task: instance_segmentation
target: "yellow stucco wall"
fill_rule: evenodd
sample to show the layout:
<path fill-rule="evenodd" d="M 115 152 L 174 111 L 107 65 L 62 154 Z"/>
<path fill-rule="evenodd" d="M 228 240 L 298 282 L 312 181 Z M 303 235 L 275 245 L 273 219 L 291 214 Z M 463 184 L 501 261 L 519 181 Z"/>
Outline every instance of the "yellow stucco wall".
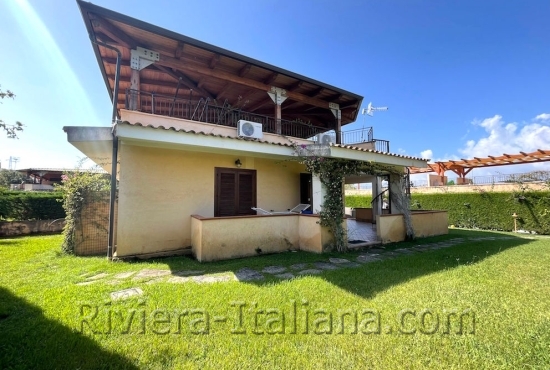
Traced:
<path fill-rule="evenodd" d="M 214 217 L 214 167 L 235 168 L 234 161 L 239 158 L 243 164 L 242 168 L 257 170 L 257 206 L 265 209 L 284 210 L 296 206 L 299 202 L 299 173 L 305 171 L 303 166 L 295 162 L 282 162 L 278 160 L 166 149 L 133 145 L 122 142 L 120 146 L 120 178 L 117 241 L 116 256 L 123 256 L 175 250 L 191 245 L 191 215 L 196 214 L 206 217 Z"/>
<path fill-rule="evenodd" d="M 327 229 L 318 225 L 319 217 L 303 215 L 275 215 L 271 216 L 246 216 L 226 218 L 203 218 L 199 216 L 192 216 L 192 230 L 193 252 L 198 260 L 202 262 L 229 259 L 268 253 L 282 252 L 290 249 L 301 250 L 317 253 L 321 253 L 326 245 L 332 241 L 332 236 Z"/>
<path fill-rule="evenodd" d="M 448 215 L 447 211 L 423 211 L 411 213 L 414 232 L 416 237 L 424 237 L 447 234 L 448 232 Z M 406 233 L 402 214 L 393 214 L 391 215 L 377 215 L 376 218 L 377 235 L 383 243 L 397 242 L 405 240 Z"/>

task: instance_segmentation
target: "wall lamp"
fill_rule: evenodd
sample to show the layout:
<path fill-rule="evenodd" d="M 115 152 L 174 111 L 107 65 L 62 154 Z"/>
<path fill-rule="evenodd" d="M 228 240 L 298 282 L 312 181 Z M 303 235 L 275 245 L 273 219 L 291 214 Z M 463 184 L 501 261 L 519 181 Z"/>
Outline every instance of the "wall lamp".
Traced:
<path fill-rule="evenodd" d="M 236 164 L 234 165 L 238 168 L 241 168 L 242 164 L 243 163 L 239 160 L 241 159 L 237 159 L 234 163 Z"/>

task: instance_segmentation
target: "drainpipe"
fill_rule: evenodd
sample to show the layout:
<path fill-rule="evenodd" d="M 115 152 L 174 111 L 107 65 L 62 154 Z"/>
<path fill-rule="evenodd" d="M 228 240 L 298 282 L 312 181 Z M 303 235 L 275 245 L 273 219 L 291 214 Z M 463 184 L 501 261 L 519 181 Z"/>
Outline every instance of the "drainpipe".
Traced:
<path fill-rule="evenodd" d="M 111 179 L 110 190 L 109 219 L 107 259 L 112 260 L 114 241 L 114 222 L 115 212 L 117 169 L 118 147 L 118 138 L 116 135 L 115 127 L 117 120 L 117 108 L 119 85 L 121 57 L 121 52 L 116 48 L 110 45 L 94 39 L 90 36 L 91 42 L 117 52 L 117 56 L 115 78 L 113 93 L 112 124 L 112 134 L 113 138 L 112 157 Z"/>

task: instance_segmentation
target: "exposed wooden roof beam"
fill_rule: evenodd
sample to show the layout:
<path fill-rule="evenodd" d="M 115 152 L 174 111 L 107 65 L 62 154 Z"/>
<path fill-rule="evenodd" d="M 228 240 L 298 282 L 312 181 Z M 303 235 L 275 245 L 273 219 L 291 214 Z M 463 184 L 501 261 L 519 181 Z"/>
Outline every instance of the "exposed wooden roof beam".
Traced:
<path fill-rule="evenodd" d="M 249 64 L 247 64 L 241 68 L 238 73 L 239 78 L 240 77 L 243 77 L 247 75 L 251 68 L 251 65 Z"/>
<path fill-rule="evenodd" d="M 209 63 L 209 67 L 210 69 L 214 69 L 219 61 L 220 61 L 220 55 L 218 54 L 214 54 L 214 56 L 210 59 Z"/>
<path fill-rule="evenodd" d="M 279 75 L 279 74 L 275 72 L 273 73 L 267 77 L 264 81 L 265 84 L 270 85 L 274 82 Z"/>
<path fill-rule="evenodd" d="M 285 89 L 288 91 L 294 91 L 298 89 L 299 88 L 303 87 L 304 83 L 303 81 L 297 81 L 291 85 L 287 88 Z"/>
<path fill-rule="evenodd" d="M 178 42 L 178 45 L 174 54 L 175 58 L 179 59 L 183 56 L 185 45 L 182 41 Z"/>
<path fill-rule="evenodd" d="M 251 112 L 255 112 L 255 111 L 269 103 L 273 104 L 272 98 L 268 97 L 266 98 L 265 98 L 256 104 L 248 108 L 247 111 Z"/>
<path fill-rule="evenodd" d="M 139 45 L 134 39 L 123 32 L 108 21 L 94 14 L 92 22 L 92 25 L 95 30 L 99 29 L 103 33 L 118 43 L 127 48 L 133 49 Z"/>
<path fill-rule="evenodd" d="M 182 73 L 178 71 L 173 71 L 172 69 L 156 64 L 151 65 L 156 68 L 160 71 L 169 75 L 173 78 L 177 80 L 181 77 L 182 83 L 187 87 L 195 90 L 206 97 L 214 98 L 212 94 L 200 86 L 188 77 Z M 112 58 L 103 58 L 104 63 L 114 65 L 116 65 L 116 59 Z M 125 66 L 129 66 L 130 64 L 129 60 L 125 60 L 121 60 L 121 65 Z M 143 78 L 139 81 L 143 84 Z M 153 85 L 156 83 L 150 83 Z M 161 86 L 159 81 L 159 86 Z"/>
<path fill-rule="evenodd" d="M 189 62 L 183 62 L 172 57 L 161 55 L 159 60 L 156 64 L 181 70 L 185 70 L 215 78 L 228 81 L 267 92 L 271 90 L 271 86 L 249 78 L 237 76 L 231 73 L 219 70 L 212 70 L 201 65 Z M 329 103 L 326 101 L 320 99 L 316 99 L 302 94 L 291 91 L 287 91 L 286 94 L 289 100 L 300 101 L 310 105 L 328 109 Z"/>
<path fill-rule="evenodd" d="M 258 89 L 266 92 L 271 90 L 271 85 L 245 77 L 240 77 L 226 71 L 216 70 L 191 62 L 186 62 L 169 55 L 173 55 L 173 51 L 167 52 L 165 48 L 157 46 L 152 44 L 148 45 L 138 45 L 137 42 L 120 30 L 111 25 L 119 39 L 117 42 L 123 42 L 130 47 L 142 46 L 149 49 L 160 52 L 160 60 L 154 64 L 159 65 L 180 70 L 187 70 L 207 76 L 224 80 L 252 88 Z M 287 90 L 286 96 L 291 100 L 299 101 L 310 105 L 328 109 L 329 102 L 306 95 Z M 297 81 L 298 84 L 303 81 Z M 325 88 L 321 88 L 321 91 Z"/>
<path fill-rule="evenodd" d="M 222 88 L 218 94 L 216 96 L 216 100 L 219 100 L 229 89 L 231 85 L 231 83 L 227 82 Z"/>

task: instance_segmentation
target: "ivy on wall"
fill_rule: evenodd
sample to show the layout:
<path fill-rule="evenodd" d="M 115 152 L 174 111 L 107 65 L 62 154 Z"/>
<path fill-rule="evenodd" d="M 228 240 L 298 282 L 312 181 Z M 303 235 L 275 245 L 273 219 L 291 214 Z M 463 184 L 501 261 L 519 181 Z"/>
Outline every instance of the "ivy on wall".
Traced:
<path fill-rule="evenodd" d="M 77 226 L 80 221 L 83 209 L 90 204 L 104 200 L 106 192 L 110 189 L 110 179 L 104 174 L 95 172 L 79 170 L 62 175 L 62 183 L 58 188 L 62 193 L 63 207 L 66 213 L 66 223 L 63 232 L 62 252 L 73 254 L 76 246 L 76 232 Z"/>

